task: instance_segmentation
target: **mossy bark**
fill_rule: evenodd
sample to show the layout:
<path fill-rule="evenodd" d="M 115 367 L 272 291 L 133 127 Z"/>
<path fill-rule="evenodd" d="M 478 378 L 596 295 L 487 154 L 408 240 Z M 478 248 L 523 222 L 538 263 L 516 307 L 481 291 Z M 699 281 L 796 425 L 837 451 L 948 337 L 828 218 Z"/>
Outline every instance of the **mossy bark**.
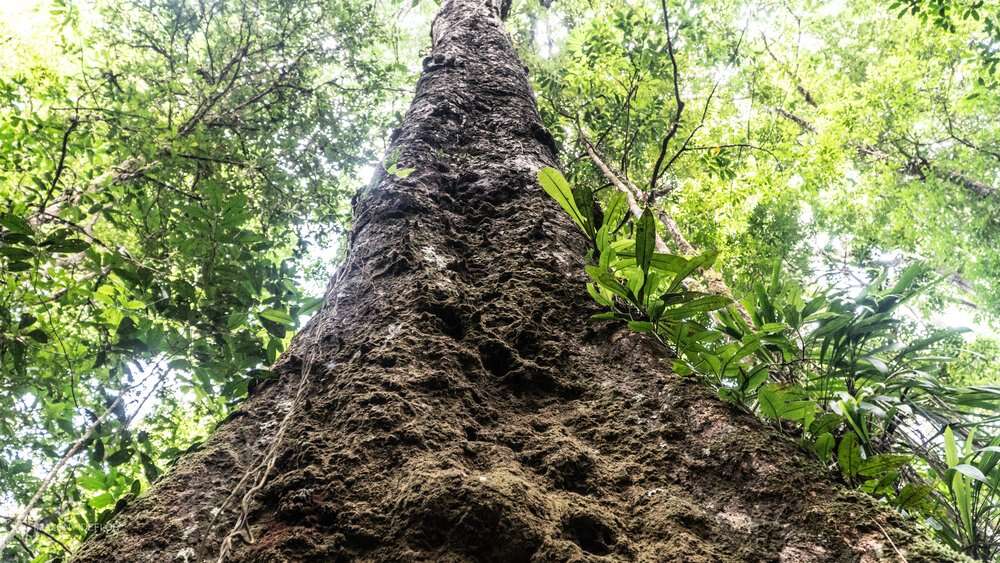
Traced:
<path fill-rule="evenodd" d="M 247 508 L 247 528 L 254 542 L 236 537 L 228 561 L 889 561 L 904 555 L 909 562 L 949 560 L 891 511 L 869 498 L 846 491 L 787 438 L 713 398 L 703 386 L 670 373 L 659 350 L 639 336 L 585 321 L 594 310 L 583 288 L 582 263 L 586 242 L 535 182 L 539 167 L 557 165 L 552 139 L 541 124 L 527 76 L 502 26 L 502 7 L 487 0 L 446 0 L 432 27 L 433 46 L 412 105 L 392 143 L 401 167 L 415 169 L 406 179 L 382 173 L 356 203 L 349 259 L 320 311 L 275 368 L 279 380 L 254 392 L 239 412 L 220 427 L 202 450 L 184 457 L 171 472 L 84 544 L 77 561 L 204 561 L 217 559 L 220 543 L 240 515 L 241 477 L 257 465 L 288 419 L 273 468 Z"/>

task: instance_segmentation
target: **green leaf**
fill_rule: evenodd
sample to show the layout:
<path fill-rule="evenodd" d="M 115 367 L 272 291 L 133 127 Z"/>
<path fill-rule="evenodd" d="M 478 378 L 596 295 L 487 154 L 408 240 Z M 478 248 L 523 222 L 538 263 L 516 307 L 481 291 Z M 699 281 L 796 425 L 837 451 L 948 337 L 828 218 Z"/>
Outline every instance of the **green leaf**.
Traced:
<path fill-rule="evenodd" d="M 131 459 L 133 452 L 131 449 L 125 448 L 119 450 L 107 457 L 108 464 L 114 467 L 126 463 Z"/>
<path fill-rule="evenodd" d="M 634 251 L 637 263 L 642 271 L 644 279 L 648 276 L 650 266 L 655 250 L 655 242 L 656 226 L 651 212 L 648 208 L 643 211 L 636 225 L 635 238 L 635 249 Z"/>
<path fill-rule="evenodd" d="M 906 484 L 900 491 L 896 497 L 895 502 L 896 506 L 903 509 L 911 509 L 920 505 L 924 499 L 928 497 L 932 491 L 932 487 L 926 485 Z"/>
<path fill-rule="evenodd" d="M 927 266 L 922 263 L 918 262 L 907 267 L 900 275 L 896 283 L 889 293 L 896 296 L 903 296 L 912 286 L 914 281 L 922 274 L 927 271 Z"/>
<path fill-rule="evenodd" d="M 682 270 L 677 273 L 666 292 L 669 293 L 675 292 L 681 285 L 685 279 L 691 275 L 695 271 L 700 268 L 710 266 L 716 260 L 717 252 L 710 251 L 689 260 Z"/>
<path fill-rule="evenodd" d="M 262 311 L 259 316 L 270 321 L 289 326 L 294 326 L 295 322 L 294 320 L 286 311 L 272 308 Z"/>
<path fill-rule="evenodd" d="M 843 417 L 833 413 L 822 413 L 809 427 L 809 431 L 815 434 L 821 434 L 835 431 L 843 422 Z"/>
<path fill-rule="evenodd" d="M 946 458 L 946 462 L 949 467 L 953 467 L 959 464 L 957 449 L 953 432 L 949 426 L 946 426 L 944 430 L 944 442 Z"/>
<path fill-rule="evenodd" d="M 30 314 L 24 313 L 21 317 L 18 324 L 18 329 L 23 329 L 35 323 L 37 318 Z"/>
<path fill-rule="evenodd" d="M 103 441 L 100 439 L 96 439 L 94 443 L 94 448 L 91 454 L 91 460 L 93 464 L 98 464 L 104 461 L 105 455 L 105 447 Z"/>
<path fill-rule="evenodd" d="M 818 436 L 813 446 L 816 453 L 823 463 L 827 463 L 834 448 L 835 442 L 834 436 L 828 432 L 824 432 Z"/>
<path fill-rule="evenodd" d="M 680 360 L 675 360 L 672 365 L 673 372 L 681 376 L 685 376 L 690 375 L 694 373 L 694 371 L 688 363 Z"/>
<path fill-rule="evenodd" d="M 964 464 L 958 464 L 950 468 L 974 480 L 989 484 L 989 481 L 980 469 L 972 465 L 962 463 Z"/>
<path fill-rule="evenodd" d="M 743 358 L 752 354 L 760 348 L 760 336 L 749 336 L 746 340 L 736 352 L 729 358 L 728 362 L 737 362 Z"/>
<path fill-rule="evenodd" d="M 863 461 L 858 469 L 858 473 L 865 476 L 876 477 L 891 472 L 896 471 L 911 461 L 911 456 L 896 454 L 878 454 Z"/>
<path fill-rule="evenodd" d="M 889 372 L 889 368 L 887 364 L 882 360 L 874 356 L 870 356 L 863 358 L 866 361 L 882 375 L 887 375 Z"/>
<path fill-rule="evenodd" d="M 599 251 L 603 254 L 612 241 L 613 230 L 620 221 L 620 217 L 627 211 L 626 195 L 620 192 L 615 192 L 608 200 L 607 208 L 604 214 L 603 224 L 600 227 L 596 235 L 596 242 Z"/>
<path fill-rule="evenodd" d="M 128 316 L 123 316 L 116 329 L 116 335 L 122 338 L 127 338 L 132 336 L 136 331 L 136 325 L 132 318 Z"/>
<path fill-rule="evenodd" d="M 636 332 L 651 332 L 654 330 L 654 326 L 651 322 L 645 321 L 629 321 L 628 325 L 630 329 Z"/>
<path fill-rule="evenodd" d="M 804 322 L 808 322 L 810 317 L 814 314 L 820 311 L 827 302 L 826 297 L 821 295 L 812 299 L 806 304 L 801 313 L 801 316 Z"/>
<path fill-rule="evenodd" d="M 759 390 L 758 397 L 758 401 L 762 415 L 769 418 L 776 419 L 780 417 L 784 400 L 783 397 L 784 393 L 777 386 L 771 385 L 766 385 Z"/>
<path fill-rule="evenodd" d="M 29 251 L 21 248 L 10 246 L 0 246 L 0 254 L 12 260 L 30 260 L 34 255 Z"/>
<path fill-rule="evenodd" d="M 609 271 L 603 270 L 596 266 L 586 266 L 585 270 L 598 285 L 607 289 L 616 295 L 631 302 L 634 301 L 634 296 L 631 291 L 619 282 L 615 278 Z"/>
<path fill-rule="evenodd" d="M 27 336 L 41 343 L 47 343 L 49 340 L 49 338 L 45 331 L 41 329 L 36 329 L 27 333 Z"/>
<path fill-rule="evenodd" d="M 758 331 L 767 334 L 773 334 L 782 332 L 789 329 L 788 325 L 783 323 L 777 322 L 775 323 L 766 323 L 758 327 Z"/>
<path fill-rule="evenodd" d="M 150 483 L 154 482 L 160 474 L 160 471 L 150 456 L 143 452 L 140 452 L 140 459 L 144 474 Z"/>
<path fill-rule="evenodd" d="M 681 256 L 662 253 L 654 253 L 651 262 L 651 267 L 664 272 L 675 273 L 683 271 L 691 261 Z"/>
<path fill-rule="evenodd" d="M 325 301 L 323 298 L 306 298 L 298 312 L 299 315 L 309 315 L 319 310 Z"/>
<path fill-rule="evenodd" d="M 747 393 L 753 393 L 763 384 L 768 380 L 769 376 L 768 365 L 762 363 L 754 368 L 750 373 L 742 387 L 742 390 Z"/>
<path fill-rule="evenodd" d="M 619 317 L 612 311 L 591 315 L 590 320 L 615 320 Z"/>
<path fill-rule="evenodd" d="M 593 212 L 594 206 L 593 192 L 587 187 L 582 185 L 572 187 L 572 193 L 575 205 L 582 215 L 584 220 L 585 231 L 592 239 L 595 235 L 594 216 Z"/>
<path fill-rule="evenodd" d="M 47 247 L 51 252 L 62 253 L 78 253 L 84 251 L 92 245 L 83 239 L 75 238 L 68 239 L 57 241 L 48 245 Z"/>
<path fill-rule="evenodd" d="M 664 311 L 660 318 L 671 320 L 678 320 L 690 317 L 699 314 L 721 309 L 730 304 L 731 300 L 726 297 L 713 295 L 695 299 L 676 307 Z"/>
<path fill-rule="evenodd" d="M 87 502 L 91 507 L 95 509 L 99 509 L 104 507 L 110 505 L 114 500 L 113 496 L 107 492 L 92 498 Z"/>
<path fill-rule="evenodd" d="M 25 235 L 33 235 L 33 230 L 27 220 L 11 213 L 0 214 L 0 225 L 13 232 Z"/>
<path fill-rule="evenodd" d="M 79 486 L 88 490 L 102 490 L 106 487 L 103 479 L 95 476 L 84 476 L 77 479 Z"/>
<path fill-rule="evenodd" d="M 607 297 L 599 291 L 594 283 L 587 283 L 586 287 L 589 294 L 594 300 L 594 301 L 603 306 L 609 307 L 613 305 L 612 300 Z"/>
<path fill-rule="evenodd" d="M 659 300 L 663 302 L 666 306 L 681 304 L 691 302 L 700 297 L 709 297 L 715 295 L 709 293 L 690 291 L 679 291 L 681 292 L 670 293 L 666 293 L 660 296 Z"/>
<path fill-rule="evenodd" d="M 846 478 L 850 479 L 857 475 L 860 469 L 862 461 L 862 453 L 855 434 L 849 432 L 842 438 L 838 448 L 838 463 L 842 472 Z"/>
<path fill-rule="evenodd" d="M 557 202 L 580 228 L 584 233 L 588 233 L 585 217 L 577 206 L 574 199 L 572 190 L 560 171 L 551 167 L 545 167 L 538 171 L 538 179 L 544 191 Z"/>

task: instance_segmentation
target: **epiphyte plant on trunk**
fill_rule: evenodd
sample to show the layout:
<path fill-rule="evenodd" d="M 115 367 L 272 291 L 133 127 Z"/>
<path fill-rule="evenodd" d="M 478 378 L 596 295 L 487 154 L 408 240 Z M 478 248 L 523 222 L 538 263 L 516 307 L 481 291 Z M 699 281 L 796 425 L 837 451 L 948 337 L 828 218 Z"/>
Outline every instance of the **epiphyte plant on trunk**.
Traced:
<path fill-rule="evenodd" d="M 937 539 L 976 558 L 990 562 L 1000 549 L 1000 437 L 995 435 L 1000 389 L 992 386 L 954 387 L 941 381 L 950 357 L 933 354 L 936 344 L 955 339 L 960 330 L 936 330 L 923 337 L 905 338 L 899 333 L 914 329 L 896 315 L 899 307 L 936 282 L 916 283 L 927 272 L 923 264 L 911 264 L 888 286 L 885 272 L 855 295 L 833 288 L 809 297 L 799 284 L 784 278 L 777 262 L 768 284 L 758 282 L 742 304 L 747 320 L 729 297 L 688 290 L 691 276 L 714 261 L 713 251 L 691 258 L 654 251 L 657 222 L 647 207 L 637 220 L 629 215 L 622 191 L 609 196 L 604 212 L 587 185 L 571 186 L 557 169 L 540 170 L 538 182 L 593 243 L 587 254 L 588 294 L 607 311 L 593 315 L 592 320 L 625 322 L 631 330 L 649 335 L 665 346 L 676 374 L 700 376 L 723 399 L 778 425 L 799 438 L 800 445 L 830 467 L 837 467 L 845 482 L 875 496 L 886 498 L 901 511 L 929 519 Z M 954 435 L 957 430 L 966 438 L 960 461 Z"/>

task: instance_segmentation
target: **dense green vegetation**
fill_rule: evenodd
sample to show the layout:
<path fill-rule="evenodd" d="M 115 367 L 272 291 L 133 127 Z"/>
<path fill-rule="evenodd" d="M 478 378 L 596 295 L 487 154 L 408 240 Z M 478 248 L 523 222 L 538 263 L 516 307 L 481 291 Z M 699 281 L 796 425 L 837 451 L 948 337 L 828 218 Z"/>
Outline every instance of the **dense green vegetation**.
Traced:
<path fill-rule="evenodd" d="M 1000 313 L 1000 33 L 997 3 L 940 0 L 896 2 L 602 2 L 563 0 L 553 3 L 515 2 L 509 25 L 532 72 L 542 114 L 561 150 L 566 176 L 547 170 L 540 180 L 594 242 L 587 268 L 603 322 L 620 320 L 664 342 L 677 373 L 701 377 L 726 400 L 775 422 L 844 479 L 927 523 L 927 533 L 981 560 L 995 560 L 1000 544 L 999 342 L 995 331 Z M 432 2 L 332 0 L 41 0 L 0 17 L 0 246 L 0 528 L 24 518 L 0 558 L 43 561 L 61 557 L 197 443 L 263 379 L 301 321 L 318 305 L 349 218 L 349 198 L 368 179 L 419 71 Z"/>
<path fill-rule="evenodd" d="M 594 241 L 588 292 L 607 311 L 594 315 L 592 320 L 625 322 L 632 330 L 650 335 L 665 345 L 677 375 L 698 375 L 716 390 L 720 398 L 769 420 L 799 437 L 800 443 L 823 463 L 838 468 L 846 482 L 891 503 L 901 510 L 928 519 L 940 540 L 959 550 L 989 562 L 997 555 L 997 517 L 1000 506 L 996 476 L 1000 455 L 1000 438 L 989 434 L 997 421 L 1000 386 L 950 386 L 946 365 L 955 359 L 940 344 L 956 338 L 957 330 L 931 330 L 898 317 L 897 310 L 920 294 L 918 279 L 927 272 L 924 264 L 913 264 L 890 281 L 884 272 L 857 293 L 829 287 L 824 294 L 808 295 L 796 281 L 783 279 L 777 263 L 767 283 L 755 282 L 752 292 L 740 303 L 716 292 L 690 290 L 692 274 L 713 265 L 715 252 L 689 257 L 655 252 L 657 222 L 647 207 L 628 231 L 626 195 L 617 191 L 602 212 L 595 216 L 593 195 L 585 188 L 572 189 L 554 168 L 540 173 L 540 183 Z M 965 443 L 959 456 L 956 433 Z"/>

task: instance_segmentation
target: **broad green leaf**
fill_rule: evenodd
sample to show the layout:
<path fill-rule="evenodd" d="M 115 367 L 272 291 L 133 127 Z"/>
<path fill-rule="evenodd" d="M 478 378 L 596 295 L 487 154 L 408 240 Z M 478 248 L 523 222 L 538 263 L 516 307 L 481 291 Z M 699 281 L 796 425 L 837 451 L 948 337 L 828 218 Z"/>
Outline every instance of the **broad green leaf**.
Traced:
<path fill-rule="evenodd" d="M 911 461 L 911 456 L 894 454 L 879 454 L 866 459 L 862 462 L 858 470 L 859 474 L 872 477 L 876 477 L 893 471 L 897 471 L 902 467 Z"/>
<path fill-rule="evenodd" d="M 652 332 L 654 329 L 654 325 L 647 321 L 629 321 L 628 325 L 631 330 L 638 332 Z"/>
<path fill-rule="evenodd" d="M 310 315 L 315 312 L 321 308 L 325 301 L 323 298 L 307 298 L 303 303 L 301 307 L 298 312 L 299 315 Z"/>
<path fill-rule="evenodd" d="M 594 205 L 593 193 L 589 188 L 583 185 L 577 185 L 572 188 L 572 195 L 576 208 L 579 210 L 584 221 L 585 232 L 591 237 L 595 237 L 594 217 L 593 213 Z"/>
<path fill-rule="evenodd" d="M 587 283 L 586 287 L 589 294 L 594 300 L 594 301 L 603 306 L 609 307 L 613 305 L 612 300 L 607 297 L 599 291 L 594 283 Z"/>
<path fill-rule="evenodd" d="M 660 318 L 671 320 L 681 320 L 699 314 L 717 310 L 725 307 L 732 302 L 728 298 L 720 296 L 707 296 L 695 299 L 664 311 Z"/>
<path fill-rule="evenodd" d="M 950 468 L 974 480 L 989 484 L 989 481 L 980 469 L 972 465 L 961 463 Z"/>
<path fill-rule="evenodd" d="M 265 319 L 287 326 L 292 326 L 296 325 L 294 320 L 286 311 L 278 309 L 270 308 L 259 313 L 259 316 Z"/>
<path fill-rule="evenodd" d="M 677 273 L 666 292 L 669 293 L 675 292 L 681 285 L 683 281 L 699 268 L 708 267 L 716 260 L 717 252 L 711 251 L 702 254 L 689 260 L 685 267 Z"/>
<path fill-rule="evenodd" d="M 0 246 L 0 255 L 5 256 L 13 260 L 28 260 L 32 259 L 34 255 L 29 251 L 21 248 L 10 246 Z"/>
<path fill-rule="evenodd" d="M 654 253 L 651 262 L 651 267 L 660 271 L 671 273 L 675 273 L 682 272 L 688 265 L 690 261 L 685 257 L 670 254 L 660 253 Z"/>
<path fill-rule="evenodd" d="M 7 264 L 6 270 L 10 272 L 21 272 L 30 270 L 34 269 L 30 263 L 21 261 L 15 261 Z"/>
<path fill-rule="evenodd" d="M 90 247 L 91 243 L 79 238 L 71 238 L 57 241 L 47 246 L 47 249 L 52 252 L 61 253 L 78 253 L 84 251 Z"/>
<path fill-rule="evenodd" d="M 609 311 L 609 312 L 598 313 L 590 316 L 591 320 L 615 320 L 619 317 L 613 312 Z"/>
<path fill-rule="evenodd" d="M 10 213 L 0 214 L 0 225 L 16 233 L 27 235 L 32 235 L 34 232 L 29 223 L 23 218 Z"/>
<path fill-rule="evenodd" d="M 103 479 L 95 476 L 85 476 L 77 478 L 77 483 L 83 488 L 89 490 L 103 490 L 106 486 Z"/>
<path fill-rule="evenodd" d="M 107 463 L 114 467 L 125 463 L 131 459 L 133 452 L 131 449 L 125 448 L 119 450 L 107 457 Z"/>
<path fill-rule="evenodd" d="M 647 207 L 642 213 L 636 225 L 635 246 L 635 254 L 637 263 L 642 271 L 644 277 L 648 275 L 650 266 L 655 250 L 655 245 L 656 225 L 651 212 Z"/>
<path fill-rule="evenodd" d="M 849 432 L 842 438 L 838 447 L 838 463 L 841 470 L 846 478 L 851 479 L 859 473 L 862 461 L 862 453 L 855 434 Z"/>
<path fill-rule="evenodd" d="M 776 419 L 780 418 L 783 409 L 784 399 L 784 392 L 774 385 L 765 385 L 758 393 L 758 401 L 762 415 L 769 418 Z"/>
<path fill-rule="evenodd" d="M 630 301 L 634 301 L 632 292 L 618 281 L 611 273 L 596 266 L 586 266 L 585 271 L 594 279 L 596 283 L 622 298 Z"/>
<path fill-rule="evenodd" d="M 596 241 L 599 251 L 603 254 L 612 241 L 613 231 L 616 228 L 622 217 L 627 211 L 626 195 L 617 191 L 609 197 L 607 207 L 604 213 L 604 217 L 603 222 L 596 235 Z"/>
<path fill-rule="evenodd" d="M 694 373 L 694 371 L 687 362 L 679 360 L 675 360 L 672 365 L 672 369 L 677 375 L 684 376 L 690 375 Z"/>
<path fill-rule="evenodd" d="M 45 331 L 41 329 L 36 329 L 27 333 L 27 337 L 28 336 L 34 340 L 41 343 L 47 343 L 49 340 L 49 338 Z"/>
<path fill-rule="evenodd" d="M 88 504 L 95 509 L 100 509 L 113 503 L 115 498 L 109 493 L 104 493 L 88 500 Z"/>
<path fill-rule="evenodd" d="M 828 432 L 824 432 L 818 436 L 813 446 L 816 453 L 822 462 L 827 463 L 834 448 L 835 442 L 834 436 Z"/>
<path fill-rule="evenodd" d="M 929 496 L 933 489 L 929 486 L 925 485 L 911 484 L 906 484 L 900 491 L 896 497 L 895 502 L 896 506 L 903 509 L 910 509 L 918 506 Z"/>
<path fill-rule="evenodd" d="M 769 374 L 767 364 L 760 364 L 752 370 L 743 386 L 743 391 L 749 393 L 753 393 L 763 384 L 768 380 Z"/>
<path fill-rule="evenodd" d="M 544 167 L 538 171 L 538 179 L 544 191 L 558 203 L 584 233 L 588 233 L 588 230 L 584 215 L 577 206 L 574 199 L 572 190 L 560 171 L 551 167 Z"/>
<path fill-rule="evenodd" d="M 958 453 L 953 432 L 950 426 L 946 426 L 944 430 L 944 443 L 946 458 L 945 457 L 948 467 L 953 467 L 959 464 Z"/>

